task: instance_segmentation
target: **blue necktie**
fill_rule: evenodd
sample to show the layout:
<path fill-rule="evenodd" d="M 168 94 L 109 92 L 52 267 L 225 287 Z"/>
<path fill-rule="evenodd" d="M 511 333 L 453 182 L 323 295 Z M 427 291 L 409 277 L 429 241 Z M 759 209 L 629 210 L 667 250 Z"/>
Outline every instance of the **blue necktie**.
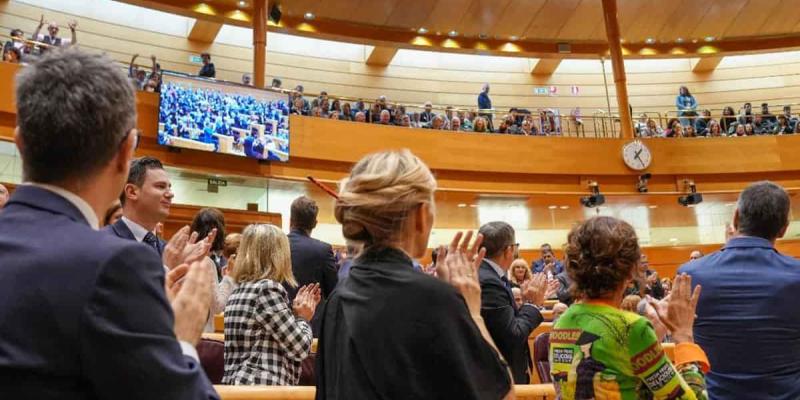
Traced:
<path fill-rule="evenodd" d="M 156 236 L 151 232 L 148 232 L 143 239 L 142 242 L 147 245 L 154 249 L 156 253 L 160 255 L 158 240 Z"/>

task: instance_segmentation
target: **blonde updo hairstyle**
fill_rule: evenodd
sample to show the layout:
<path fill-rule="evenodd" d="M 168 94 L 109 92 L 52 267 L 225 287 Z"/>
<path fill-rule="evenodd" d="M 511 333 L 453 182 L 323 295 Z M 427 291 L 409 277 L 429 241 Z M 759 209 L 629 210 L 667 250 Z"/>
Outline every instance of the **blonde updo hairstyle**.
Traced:
<path fill-rule="evenodd" d="M 375 153 L 367 156 L 358 162 L 351 171 L 350 176 L 341 182 L 339 197 L 335 206 L 335 218 L 342 226 L 343 235 L 346 239 L 363 243 L 365 251 L 369 249 L 387 247 L 400 238 L 409 214 L 417 207 L 425 203 L 433 205 L 433 196 L 436 189 L 436 182 L 429 168 L 407 149 L 398 151 L 391 151 Z"/>

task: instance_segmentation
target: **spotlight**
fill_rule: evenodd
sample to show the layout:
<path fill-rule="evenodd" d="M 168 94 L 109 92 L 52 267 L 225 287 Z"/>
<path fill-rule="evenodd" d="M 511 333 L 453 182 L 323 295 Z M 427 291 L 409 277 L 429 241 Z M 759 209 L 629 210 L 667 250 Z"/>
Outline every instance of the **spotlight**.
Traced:
<path fill-rule="evenodd" d="M 304 19 L 310 21 L 315 19 L 315 14 L 314 14 L 310 12 L 306 12 L 304 15 Z"/>
<path fill-rule="evenodd" d="M 684 180 L 685 184 L 689 187 L 690 193 L 684 196 L 680 196 L 678 199 L 678 203 L 686 207 L 693 206 L 702 203 L 703 199 L 702 194 L 697 192 L 695 183 L 691 180 Z"/>
<path fill-rule="evenodd" d="M 637 184 L 637 191 L 640 193 L 647 193 L 648 191 L 648 187 L 647 187 L 649 179 L 651 179 L 651 175 L 650 173 L 646 173 L 644 174 L 639 176 Z"/>
<path fill-rule="evenodd" d="M 590 181 L 589 184 L 592 194 L 589 196 L 581 197 L 580 202 L 584 207 L 591 208 L 597 207 L 603 205 L 605 202 L 605 196 L 601 194 L 599 188 L 599 184 L 595 181 Z"/>

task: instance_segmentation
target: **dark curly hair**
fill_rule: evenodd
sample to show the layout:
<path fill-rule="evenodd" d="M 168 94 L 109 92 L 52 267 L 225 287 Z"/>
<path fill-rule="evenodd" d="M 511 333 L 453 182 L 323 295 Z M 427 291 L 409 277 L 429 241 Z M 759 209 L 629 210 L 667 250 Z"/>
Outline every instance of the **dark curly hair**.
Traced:
<path fill-rule="evenodd" d="M 602 298 L 612 293 L 632 277 L 634 271 L 640 259 L 640 249 L 634 228 L 629 224 L 619 219 L 601 216 L 592 218 L 574 227 L 568 236 L 568 242 L 565 250 L 567 261 L 566 269 L 569 277 L 572 281 L 571 291 L 575 298 Z"/>

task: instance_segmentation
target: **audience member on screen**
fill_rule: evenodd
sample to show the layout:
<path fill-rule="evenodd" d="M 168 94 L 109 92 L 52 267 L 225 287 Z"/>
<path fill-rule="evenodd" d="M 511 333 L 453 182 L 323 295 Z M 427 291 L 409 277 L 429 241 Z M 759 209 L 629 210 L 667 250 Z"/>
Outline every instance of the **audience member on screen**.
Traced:
<path fill-rule="evenodd" d="M 202 53 L 201 55 L 202 63 L 203 65 L 197 75 L 201 77 L 212 78 L 216 78 L 216 72 L 214 63 L 211 62 L 211 55 L 208 53 Z"/>
<path fill-rule="evenodd" d="M 341 185 L 334 213 L 345 238 L 363 243 L 365 249 L 354 261 L 348 277 L 338 286 L 323 309 L 322 329 L 317 356 L 317 399 L 425 398 L 430 399 L 500 399 L 511 393 L 512 383 L 506 364 L 497 351 L 480 315 L 481 299 L 477 270 L 483 255 L 480 236 L 471 244 L 472 234 L 457 234 L 446 253 L 440 250 L 436 268 L 438 279 L 414 270 L 412 258 L 421 258 L 425 253 L 434 219 L 434 196 L 436 181 L 427 166 L 409 151 L 374 153 L 359 161 Z M 409 378 L 408 371 L 414 371 L 414 378 Z"/>
<path fill-rule="evenodd" d="M 123 215 L 122 207 L 119 199 L 115 199 L 111 206 L 106 210 L 104 217 L 101 227 L 105 227 L 114 224 L 120 220 Z"/>
<path fill-rule="evenodd" d="M 9 199 L 10 194 L 9 193 L 9 189 L 8 191 L 7 187 L 2 184 L 0 184 L 0 209 L 1 209 L 5 206 Z"/>
<path fill-rule="evenodd" d="M 695 283 L 703 286 L 703 291 L 714 295 L 705 296 L 699 301 L 694 332 L 697 341 L 708 353 L 712 369 L 707 378 L 710 397 L 716 399 L 795 399 L 800 398 L 800 321 L 796 306 L 800 293 L 800 260 L 779 253 L 775 248 L 775 241 L 784 236 L 788 228 L 791 206 L 790 197 L 782 187 L 772 182 L 764 181 L 751 184 L 740 194 L 733 220 L 734 234 L 721 250 L 686 264 L 678 271 L 691 274 Z"/>
<path fill-rule="evenodd" d="M 0 357 L 2 366 L 0 398 L 61 399 L 113 398 L 118 399 L 164 398 L 218 399 L 217 394 L 199 364 L 194 346 L 199 340 L 209 309 L 211 275 L 197 263 L 183 264 L 165 276 L 159 256 L 136 243 L 98 232 L 99 219 L 122 190 L 137 140 L 135 91 L 123 71 L 106 55 L 84 53 L 74 47 L 46 53 L 40 61 L 21 70 L 17 76 L 16 99 L 18 128 L 15 142 L 21 154 L 25 184 L 18 187 L 0 217 L 0 267 L 3 277 L 0 284 L 4 299 L 0 304 Z"/>
<path fill-rule="evenodd" d="M 269 224 L 254 224 L 245 228 L 238 252 L 237 264 L 232 277 L 237 286 L 229 298 L 224 313 L 225 335 L 224 359 L 225 363 L 223 385 L 296 385 L 300 379 L 301 363 L 310 353 L 313 338 L 309 322 L 320 299 L 319 286 L 313 285 L 301 287 L 293 301 L 289 300 L 284 285 L 297 286 L 292 274 L 289 244 L 286 236 L 279 228 Z"/>
<path fill-rule="evenodd" d="M 45 23 L 44 15 L 41 15 L 39 23 L 32 36 L 34 40 L 52 47 L 62 47 L 77 44 L 77 39 L 76 32 L 77 22 L 73 21 L 69 22 L 68 25 L 71 34 L 71 38 L 62 38 L 58 36 L 59 30 L 58 22 L 52 21 L 48 23 L 47 34 L 40 34 L 41 30 Z"/>
<path fill-rule="evenodd" d="M 293 201 L 290 208 L 290 232 L 288 236 L 291 252 L 291 267 L 293 275 L 300 287 L 316 284 L 320 287 L 323 301 L 329 297 L 337 284 L 337 266 L 331 245 L 311 237 L 312 231 L 316 228 L 319 209 L 315 201 L 305 196 L 300 196 Z M 319 322 L 316 317 L 311 323 L 316 337 L 319 332 Z M 289 298 L 293 299 L 296 293 L 295 289 L 289 289 Z"/>
<path fill-rule="evenodd" d="M 700 293 L 699 287 L 691 292 L 691 278 L 683 274 L 676 279 L 676 286 L 667 308 L 659 317 L 666 326 L 670 326 L 677 345 L 675 353 L 675 367 L 666 356 L 649 321 L 635 314 L 621 311 L 620 307 L 626 288 L 635 274 L 640 258 L 640 251 L 635 231 L 628 223 L 609 217 L 594 217 L 574 227 L 568 236 L 566 269 L 574 283 L 573 294 L 579 301 L 571 306 L 556 322 L 550 335 L 551 372 L 559 398 L 567 400 L 606 398 L 706 399 L 703 371 L 708 370 L 708 362 L 702 349 L 693 343 L 692 332 L 696 304 Z"/>
<path fill-rule="evenodd" d="M 143 157 L 131 161 L 128 179 L 119 198 L 123 208 L 123 217 L 116 223 L 103 229 L 106 233 L 126 239 L 134 240 L 150 247 L 161 257 L 164 253 L 166 243 L 153 234 L 157 224 L 165 221 L 168 216 L 174 194 L 171 188 L 171 182 L 169 176 L 158 159 L 151 157 Z M 173 268 L 178 265 L 164 263 L 169 268 Z"/>
<path fill-rule="evenodd" d="M 516 384 L 527 384 L 529 380 L 530 356 L 528 345 L 528 335 L 545 320 L 539 311 L 548 295 L 548 281 L 545 274 L 537 274 L 521 287 L 524 305 L 518 308 L 514 303 L 510 282 L 506 276 L 518 250 L 514 229 L 506 222 L 496 221 L 482 225 L 479 232 L 483 237 L 483 247 L 487 253 L 479 269 L 481 292 L 481 315 L 484 319 L 489 332 L 504 358 L 508 361 Z M 557 282 L 552 281 L 553 292 L 554 294 Z"/>

